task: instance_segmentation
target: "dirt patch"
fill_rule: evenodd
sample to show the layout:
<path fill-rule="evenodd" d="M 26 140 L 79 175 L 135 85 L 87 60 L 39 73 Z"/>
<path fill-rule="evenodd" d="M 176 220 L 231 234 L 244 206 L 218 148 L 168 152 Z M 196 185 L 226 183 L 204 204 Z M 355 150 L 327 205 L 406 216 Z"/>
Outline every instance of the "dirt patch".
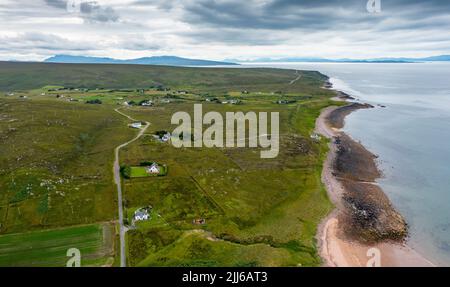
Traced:
<path fill-rule="evenodd" d="M 288 135 L 290 136 L 286 136 L 284 140 L 281 144 L 281 150 L 286 153 L 289 157 L 300 155 L 305 155 L 310 153 L 312 148 L 311 146 L 311 142 L 310 140 L 300 136 L 294 135 Z"/>

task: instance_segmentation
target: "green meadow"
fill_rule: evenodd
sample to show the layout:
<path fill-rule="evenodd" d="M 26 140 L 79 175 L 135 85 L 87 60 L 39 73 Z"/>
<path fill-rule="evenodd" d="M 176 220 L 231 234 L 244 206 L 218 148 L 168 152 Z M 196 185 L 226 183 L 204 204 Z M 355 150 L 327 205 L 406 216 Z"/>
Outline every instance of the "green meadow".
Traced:
<path fill-rule="evenodd" d="M 169 225 L 131 230 L 128 236 L 129 258 L 131 265 L 148 266 L 290 266 L 313 266 L 321 264 L 317 253 L 315 237 L 318 222 L 332 209 L 321 183 L 322 163 L 327 152 L 326 142 L 314 142 L 310 137 L 320 110 L 330 104 L 327 99 L 300 102 L 295 105 L 281 107 L 266 103 L 259 97 L 254 103 L 247 99 L 242 106 L 232 106 L 213 104 L 204 104 L 205 111 L 212 110 L 224 112 L 232 110 L 247 111 L 279 111 L 281 119 L 281 145 L 279 157 L 272 159 L 260 159 L 260 149 L 234 148 L 224 149 L 190 148 L 176 149 L 170 145 L 154 141 L 152 137 L 145 137 L 122 150 L 123 163 L 134 164 L 148 159 L 167 163 L 171 171 L 165 178 L 153 178 L 146 180 L 124 180 L 125 206 L 140 206 L 151 205 Z M 192 105 L 185 103 L 150 111 L 136 109 L 128 111 L 135 118 L 152 121 L 151 132 L 170 128 L 167 124 L 175 110 L 192 111 Z M 199 226 L 192 223 L 195 219 L 205 219 L 207 224 Z M 198 252 L 191 251 L 198 248 L 202 250 Z"/>
<path fill-rule="evenodd" d="M 67 251 L 72 248 L 76 248 L 81 251 L 81 266 L 94 266 L 111 265 L 113 261 L 114 251 L 114 227 L 109 224 L 97 224 L 93 225 L 81 226 L 59 229 L 4 235 L 0 236 L 0 266 L 16 266 L 14 267 L 27 266 L 65 267 L 70 257 L 67 257 Z"/>
<path fill-rule="evenodd" d="M 127 121 L 108 107 L 43 100 L 0 99 L 0 113 L 2 117 L 0 124 L 0 207 L 0 234 L 36 230 L 107 221 L 114 218 L 117 211 L 115 201 L 117 197 L 113 183 L 112 168 L 114 147 L 127 140 L 135 134 L 126 126 Z"/>
<path fill-rule="evenodd" d="M 300 71 L 302 78 L 293 84 L 288 84 L 298 76 L 293 70 L 264 69 L 183 68 L 152 66 L 0 63 L 0 107 L 0 235 L 57 228 L 117 220 L 117 197 L 112 171 L 114 148 L 134 137 L 138 131 L 127 127 L 130 121 L 113 110 L 126 102 L 154 101 L 153 107 L 128 106 L 120 110 L 138 121 L 147 121 L 152 124 L 140 139 L 121 150 L 119 164 L 136 168 L 143 162 L 165 163 L 170 171 L 165 177 L 143 177 L 142 169 L 134 170 L 134 176 L 123 180 L 124 202 L 127 224 L 136 209 L 152 205 L 152 221 L 140 223 L 127 233 L 127 259 L 130 266 L 316 266 L 322 264 L 317 252 L 315 236 L 319 222 L 332 208 L 321 181 L 322 164 L 327 152 L 327 141 L 313 141 L 310 136 L 321 109 L 333 104 L 329 99 L 335 94 L 322 88 L 327 78 L 316 72 Z M 280 155 L 273 159 L 260 159 L 260 149 L 238 148 L 177 148 L 154 139 L 153 134 L 160 130 L 172 131 L 171 118 L 175 112 L 184 111 L 192 114 L 195 103 L 203 103 L 203 112 L 216 111 L 222 114 L 233 111 L 280 112 Z M 240 105 L 220 104 L 230 100 L 240 100 Z M 103 104 L 85 104 L 98 99 Z"/>
<path fill-rule="evenodd" d="M 160 166 L 160 174 L 150 174 L 147 172 L 147 168 L 143 166 L 138 166 L 140 167 L 130 167 L 130 177 L 133 178 L 143 178 L 148 177 L 163 176 L 167 174 L 167 168 L 163 166 Z"/>

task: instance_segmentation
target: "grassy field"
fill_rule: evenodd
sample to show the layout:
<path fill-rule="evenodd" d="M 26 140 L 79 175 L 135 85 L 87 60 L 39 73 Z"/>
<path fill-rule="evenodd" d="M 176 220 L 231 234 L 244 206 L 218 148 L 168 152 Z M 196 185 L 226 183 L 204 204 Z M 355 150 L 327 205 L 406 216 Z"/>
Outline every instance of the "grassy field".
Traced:
<path fill-rule="evenodd" d="M 302 78 L 293 84 L 288 84 L 297 77 L 296 71 L 275 69 L 238 69 L 182 68 L 141 66 L 0 63 L 0 90 L 5 92 L 0 98 L 0 235 L 106 221 L 116 219 L 116 193 L 112 177 L 113 149 L 136 135 L 136 131 L 127 127 L 129 120 L 113 111 L 124 102 L 154 101 L 154 107 L 128 107 L 121 110 L 139 121 L 149 121 L 151 125 L 143 137 L 120 151 L 121 165 L 138 166 L 144 161 L 161 162 L 171 169 L 166 177 L 142 177 L 123 180 L 124 205 L 128 221 L 136 208 L 152 205 L 152 221 L 138 225 L 127 233 L 128 263 L 133 266 L 315 266 L 321 264 L 316 247 L 315 236 L 318 223 L 332 208 L 321 182 L 322 163 L 327 151 L 327 141 L 314 141 L 310 137 L 321 109 L 330 105 L 333 93 L 322 88 L 326 77 L 316 72 L 301 71 Z M 280 154 L 276 159 L 260 159 L 260 149 L 234 148 L 214 148 L 178 149 L 154 139 L 153 134 L 161 130 L 172 131 L 171 116 L 178 111 L 192 112 L 194 103 L 202 103 L 204 112 L 216 111 L 222 114 L 232 111 L 279 112 L 281 133 Z M 231 99 L 241 101 L 240 105 L 220 104 Z M 98 99 L 103 103 L 94 105 L 84 103 Z M 193 224 L 201 219 L 205 224 Z M 281 99 L 287 104 L 276 104 Z"/>
<path fill-rule="evenodd" d="M 13 234 L 0 236 L 0 266 L 36 266 L 65 267 L 68 260 L 67 250 L 74 248 L 80 249 L 81 255 L 81 266 L 101 266 L 107 264 L 111 264 L 114 256 L 114 227 L 108 224 L 90 225 L 60 229 L 17 234 Z"/>
<path fill-rule="evenodd" d="M 0 113 L 3 117 L 0 121 L 0 203 L 2 216 L 0 220 L 0 233 L 14 233 L 36 229 L 49 228 L 106 221 L 113 219 L 116 214 L 115 193 L 112 177 L 113 150 L 115 146 L 131 138 L 135 134 L 126 125 L 125 119 L 110 108 L 101 106 L 70 104 L 65 102 L 9 99 L 0 98 Z"/>
<path fill-rule="evenodd" d="M 123 162 L 132 165 L 147 159 L 166 162 L 172 171 L 165 179 L 150 179 L 137 182 L 133 180 L 125 181 L 125 201 L 129 206 L 152 205 L 170 226 L 137 229 L 129 233 L 129 258 L 131 265 L 148 266 L 315 266 L 321 263 L 317 254 L 315 238 L 317 224 L 332 208 L 321 182 L 322 163 L 327 152 L 326 141 L 316 142 L 310 138 L 320 111 L 331 104 L 328 94 L 317 85 L 315 91 L 309 84 L 299 81 L 298 92 L 283 93 L 283 98 L 291 98 L 295 103 L 286 105 L 274 104 L 280 96 L 268 91 L 243 93 L 233 92 L 234 96 L 241 98 L 244 104 L 237 106 L 202 102 L 204 112 L 217 111 L 223 114 L 229 111 L 280 111 L 281 145 L 280 155 L 275 159 L 259 159 L 259 149 L 176 149 L 171 146 L 154 141 L 150 135 L 124 149 L 122 154 Z M 147 110 L 136 108 L 127 110 L 133 117 L 152 122 L 150 133 L 159 130 L 171 130 L 170 117 L 175 111 L 185 111 L 192 114 L 192 103 L 184 102 Z M 206 224 L 200 226 L 191 224 L 194 219 L 206 219 Z M 311 97 L 304 96 L 303 85 L 308 85 Z"/>
<path fill-rule="evenodd" d="M 113 89 L 138 89 L 160 84 L 170 88 L 185 89 L 205 93 L 212 91 L 219 91 L 224 93 L 246 89 L 250 91 L 270 90 L 275 91 L 282 86 L 286 90 L 296 91 L 294 86 L 285 85 L 293 78 L 292 71 L 276 69 L 260 69 L 200 68 L 190 68 L 136 65 L 103 65 L 32 63 L 20 63 L 0 62 L 0 91 L 34 90 L 47 86 L 69 86 L 79 88 L 87 88 L 94 89 L 98 88 Z M 321 79 L 318 73 L 302 74 L 304 83 L 317 83 Z"/>
<path fill-rule="evenodd" d="M 153 177 L 158 176 L 163 176 L 167 175 L 167 167 L 163 166 L 160 166 L 160 174 L 150 174 L 147 172 L 147 168 L 142 166 L 138 166 L 140 167 L 130 167 L 131 171 L 130 172 L 130 177 L 133 178 Z"/>
<path fill-rule="evenodd" d="M 328 213 L 331 207 L 321 183 L 322 162 L 327 151 L 326 142 L 314 143 L 309 136 L 313 131 L 315 120 L 321 109 L 329 104 L 327 99 L 306 101 L 301 104 L 283 107 L 256 102 L 237 107 L 211 104 L 204 106 L 207 110 L 212 109 L 225 112 L 234 109 L 279 111 L 281 116 L 281 152 L 277 159 L 260 159 L 259 150 L 245 149 L 176 149 L 169 145 L 155 142 L 149 136 L 124 149 L 122 157 L 125 163 L 132 164 L 147 159 L 169 163 L 172 172 L 165 178 L 136 181 L 125 181 L 125 200 L 131 206 L 152 205 L 171 227 L 132 230 L 129 234 L 130 264 L 143 266 L 178 265 L 238 266 L 243 265 L 256 266 L 295 266 L 299 265 L 312 266 L 320 264 L 314 238 L 318 222 Z M 134 117 L 146 120 L 152 119 L 152 130 L 170 129 L 164 124 L 170 121 L 171 109 L 165 108 L 150 113 L 140 110 L 129 111 Z M 176 110 L 191 110 L 190 103 L 170 107 Z M 207 224 L 203 226 L 192 225 L 193 219 L 206 219 Z M 172 234 L 170 241 L 159 240 L 165 234 Z M 191 249 L 197 246 L 204 251 L 193 254 Z M 191 233 L 199 228 L 206 233 Z M 147 245 L 142 245 L 141 238 L 146 238 Z M 157 241 L 158 247 L 152 245 Z M 144 258 L 145 253 L 150 254 Z"/>

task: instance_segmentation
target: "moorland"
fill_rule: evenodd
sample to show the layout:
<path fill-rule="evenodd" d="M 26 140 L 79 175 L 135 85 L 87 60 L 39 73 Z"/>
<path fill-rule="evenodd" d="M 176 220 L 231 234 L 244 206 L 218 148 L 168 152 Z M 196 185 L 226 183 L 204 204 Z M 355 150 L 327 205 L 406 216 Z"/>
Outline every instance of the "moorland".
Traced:
<path fill-rule="evenodd" d="M 120 165 L 125 166 L 138 166 L 143 162 L 157 162 L 168 167 L 166 176 L 126 178 L 122 179 L 124 220 L 129 229 L 126 236 L 127 262 L 129 266 L 316 266 L 321 264 L 315 237 L 318 225 L 333 207 L 321 182 L 322 166 L 328 150 L 328 140 L 313 135 L 316 119 L 323 108 L 337 104 L 331 100 L 335 93 L 323 88 L 328 78 L 319 72 L 256 68 L 189 68 L 157 66 L 26 63 L 0 62 L 0 246 L 21 242 L 16 248 L 6 248 L 0 257 L 0 266 L 34 265 L 45 266 L 64 266 L 64 257 L 68 247 L 79 247 L 89 266 L 118 266 L 119 257 L 117 194 L 113 176 L 114 149 L 136 136 L 137 130 L 129 127 L 130 120 L 114 110 L 119 108 L 121 112 L 150 125 L 142 137 L 120 150 Z M 202 103 L 204 112 L 280 112 L 280 153 L 275 159 L 260 159 L 260 149 L 238 148 L 177 148 L 154 137 L 158 132 L 174 130 L 170 121 L 173 114 L 179 111 L 192 112 L 195 103 Z M 152 207 L 151 220 L 132 224 L 133 212 L 148 205 Z M 25 248 L 33 248 L 35 256 L 24 256 Z M 145 102 L 152 102 L 149 106 L 138 105 Z"/>

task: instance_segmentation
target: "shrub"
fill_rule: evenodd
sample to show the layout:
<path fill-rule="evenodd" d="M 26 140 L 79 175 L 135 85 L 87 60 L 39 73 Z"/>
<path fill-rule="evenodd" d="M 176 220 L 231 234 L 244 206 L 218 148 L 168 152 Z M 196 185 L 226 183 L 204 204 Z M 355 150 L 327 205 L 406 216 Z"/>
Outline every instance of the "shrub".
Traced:
<path fill-rule="evenodd" d="M 131 177 L 131 167 L 127 166 L 121 166 L 120 171 L 123 177 L 127 179 L 130 179 Z"/>
<path fill-rule="evenodd" d="M 102 101 L 98 99 L 94 99 L 96 100 L 89 100 L 85 103 L 90 104 L 102 104 Z"/>

